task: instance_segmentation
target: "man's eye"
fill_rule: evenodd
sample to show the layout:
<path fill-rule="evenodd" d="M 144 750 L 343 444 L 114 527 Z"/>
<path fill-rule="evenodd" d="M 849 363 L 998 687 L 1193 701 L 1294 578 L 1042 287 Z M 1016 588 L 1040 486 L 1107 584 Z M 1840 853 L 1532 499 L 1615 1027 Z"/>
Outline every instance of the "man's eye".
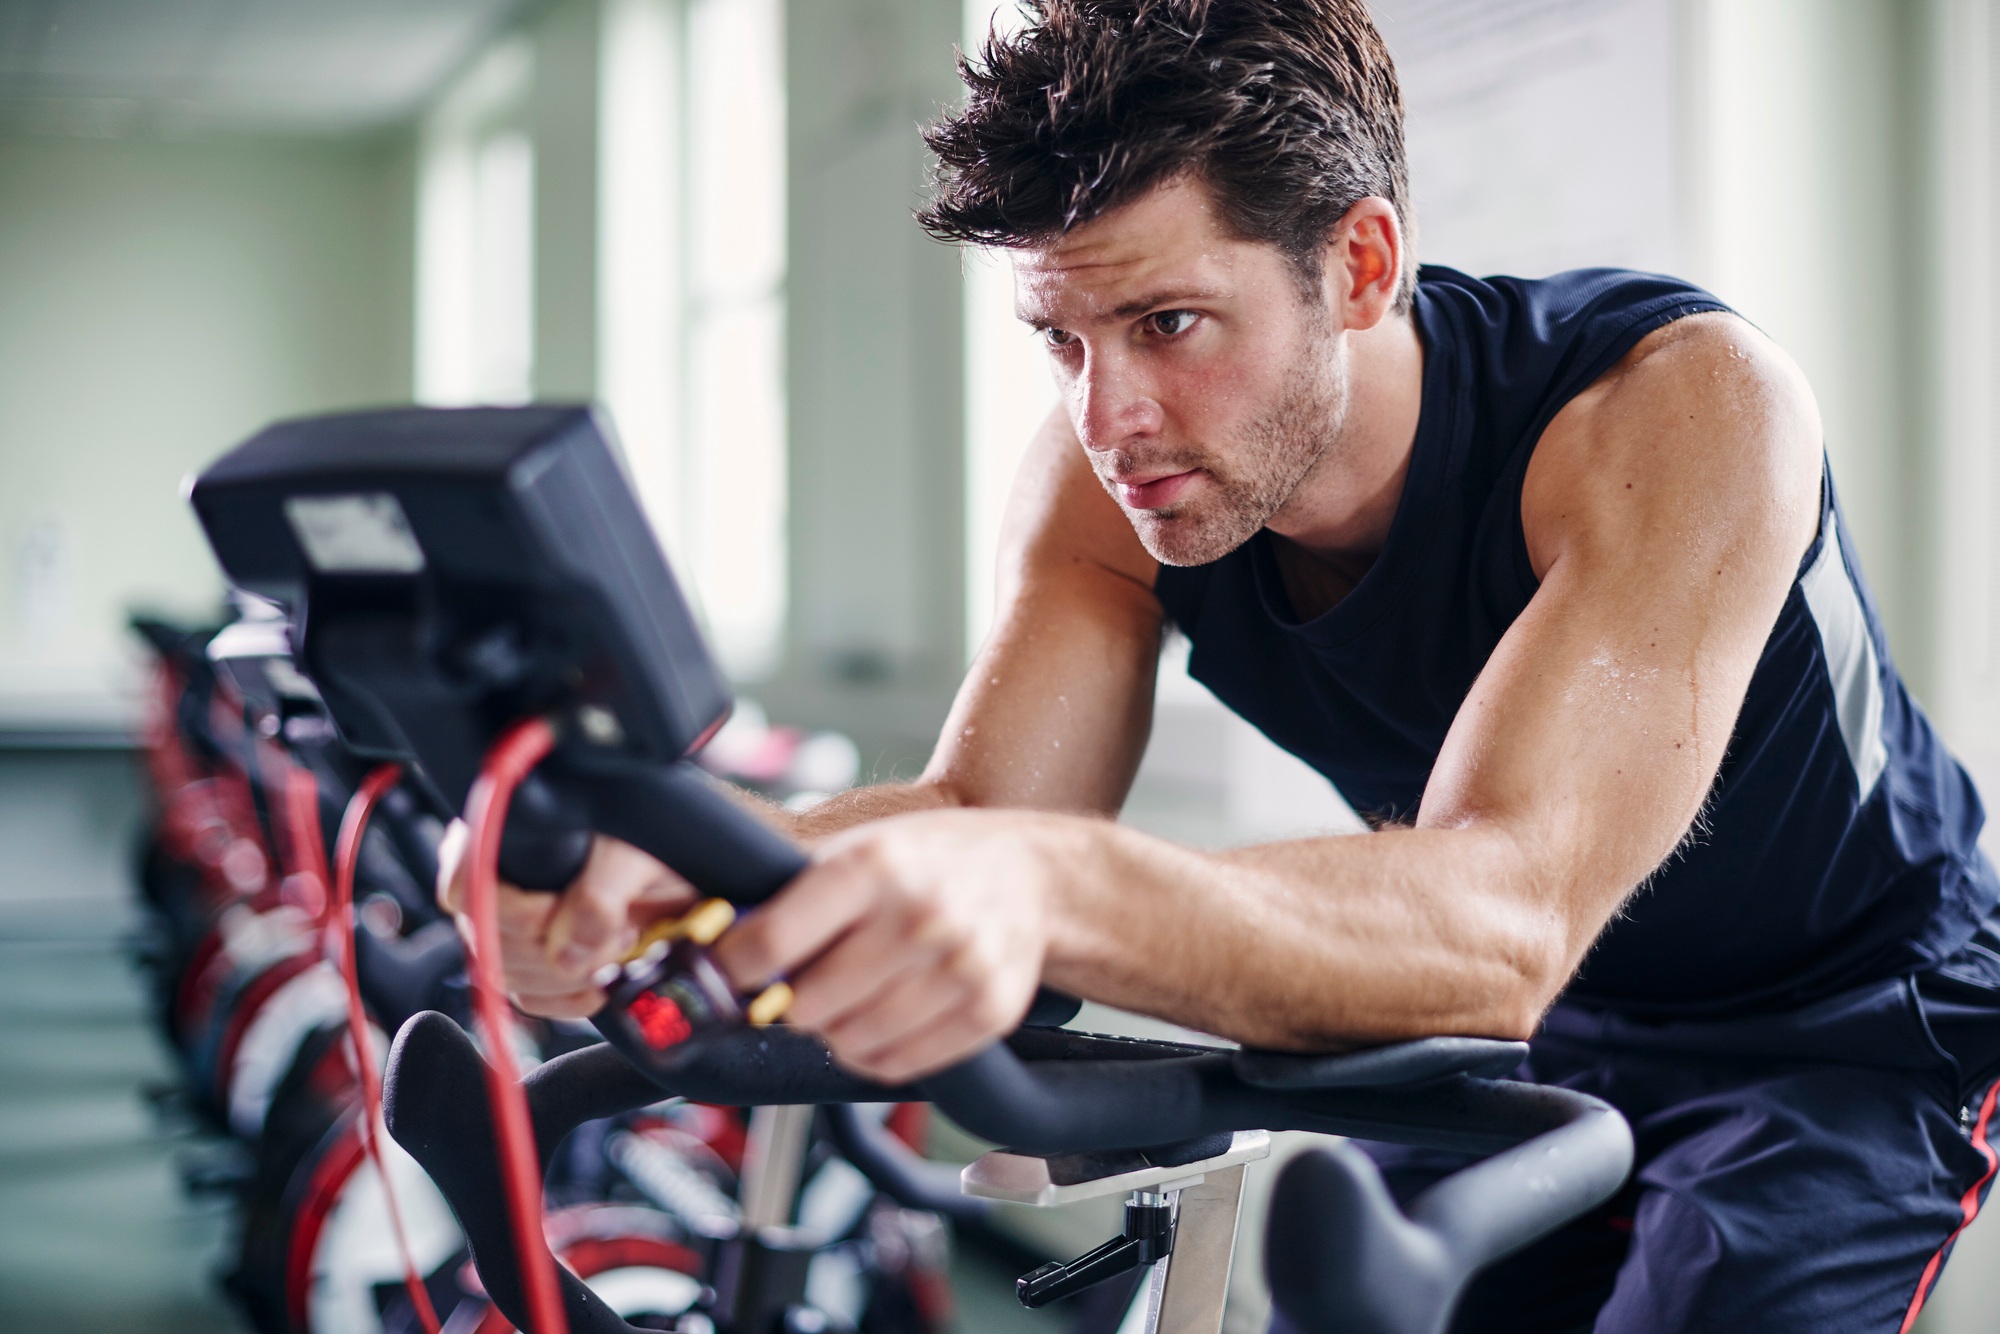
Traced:
<path fill-rule="evenodd" d="M 1154 313 L 1146 318 L 1152 332 L 1167 337 L 1173 337 L 1185 332 L 1199 319 L 1198 313 L 1187 310 L 1171 310 Z"/>
<path fill-rule="evenodd" d="M 1046 346 L 1052 349 L 1058 349 L 1068 347 L 1076 341 L 1075 335 L 1066 330 L 1055 328 L 1046 328 L 1041 331 L 1041 336 Z"/>

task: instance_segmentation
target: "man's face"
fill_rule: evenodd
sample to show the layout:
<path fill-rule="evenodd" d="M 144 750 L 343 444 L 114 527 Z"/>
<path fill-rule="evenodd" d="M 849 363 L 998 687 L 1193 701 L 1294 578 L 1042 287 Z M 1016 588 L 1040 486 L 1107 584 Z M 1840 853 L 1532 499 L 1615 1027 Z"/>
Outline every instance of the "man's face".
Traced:
<path fill-rule="evenodd" d="M 1167 565 L 1205 564 L 1240 546 L 1284 508 L 1302 481 L 1339 441 L 1346 405 L 1345 360 L 1328 311 L 1302 294 L 1295 269 L 1274 246 L 1236 239 L 1221 225 L 1204 184 L 1181 177 L 1041 248 L 1022 250 L 1015 257 L 1018 315 L 1043 333 L 1072 422 L 1097 476 L 1127 515 L 1148 552 Z"/>

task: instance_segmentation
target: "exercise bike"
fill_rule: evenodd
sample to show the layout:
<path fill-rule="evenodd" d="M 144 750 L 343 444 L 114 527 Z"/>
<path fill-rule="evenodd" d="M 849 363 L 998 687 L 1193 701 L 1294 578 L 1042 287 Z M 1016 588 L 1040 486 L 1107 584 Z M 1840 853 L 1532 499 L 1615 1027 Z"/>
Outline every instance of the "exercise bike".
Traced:
<path fill-rule="evenodd" d="M 367 1150 L 346 1010 L 329 918 L 285 902 L 268 875 L 220 897 L 201 894 L 202 876 L 175 874 L 168 812 L 188 806 L 186 789 L 217 777 L 227 780 L 258 866 L 282 867 L 336 826 L 369 769 L 341 746 L 313 687 L 293 666 L 285 620 L 240 591 L 230 623 L 195 631 L 148 622 L 161 685 L 147 736 L 159 811 L 142 886 L 159 927 L 148 963 L 164 979 L 191 952 L 218 966 L 201 1028 L 241 1033 L 234 1056 L 196 1061 L 216 1043 L 176 1047 L 197 1090 L 212 1087 L 232 1115 L 209 1119 L 232 1139 L 186 1162 L 190 1180 L 233 1195 L 239 1217 L 235 1250 L 221 1280 L 256 1328 L 293 1334 L 403 1334 L 455 1319 L 466 1328 L 504 1325 L 467 1265 L 458 1228 L 424 1172 L 392 1143 L 382 1144 L 401 1226 Z M 747 1157 L 742 1116 L 720 1108 L 653 1106 L 582 1128 L 549 1171 L 546 1225 L 565 1267 L 583 1276 L 628 1315 L 679 1313 L 694 1300 L 715 1234 L 739 1223 L 738 1180 L 761 1175 Z M 813 1259 L 816 1287 L 833 1313 L 876 1334 L 938 1334 L 949 1320 L 940 1224 L 909 1196 L 881 1198 L 875 1177 L 852 1166 L 858 1152 L 875 1161 L 908 1161 L 921 1134 L 914 1104 L 898 1109 L 887 1129 L 864 1115 L 850 1132 L 830 1113 L 819 1122 L 793 1147 L 804 1161 L 798 1210 L 823 1239 Z M 438 1008 L 467 1023 L 460 937 L 431 899 L 441 825 L 399 784 L 382 790 L 356 857 L 354 942 L 365 1026 L 394 1032 L 411 1013 Z M 765 771 L 746 775 L 782 797 L 790 759 L 822 738 L 740 732 L 737 750 Z M 577 1045 L 576 1025 L 531 1025 L 529 1064 Z M 242 937 L 260 933 L 294 948 L 251 954 L 219 947 L 225 917 Z M 324 899 L 317 870 L 291 888 L 299 901 Z M 332 985 L 328 1004 L 299 1006 L 315 976 Z M 426 1325 L 406 1270 L 420 1277 L 434 1315 Z M 300 778 L 320 810 L 299 821 Z M 171 1014 L 171 986 L 159 1002 Z"/>
<path fill-rule="evenodd" d="M 574 1124 L 673 1096 L 726 1105 L 793 1108 L 927 1099 L 969 1132 L 1007 1146 L 964 1172 L 967 1193 L 1046 1206 L 1101 1192 L 1127 1196 L 1124 1232 L 1087 1256 L 1025 1275 L 1018 1293 L 1038 1305 L 1139 1267 L 1147 1272 L 1147 1331 L 1218 1331 L 1245 1165 L 1268 1152 L 1268 1131 L 1291 1128 L 1492 1154 L 1398 1208 L 1369 1160 L 1350 1146 L 1309 1152 L 1283 1170 L 1271 1207 L 1266 1269 L 1280 1318 L 1301 1334 L 1437 1334 L 1473 1273 L 1610 1197 L 1631 1167 L 1631 1132 L 1608 1105 L 1572 1091 L 1507 1081 L 1526 1045 L 1444 1037 L 1336 1056 L 1301 1056 L 1094 1037 L 1034 1024 L 960 1065 L 904 1088 L 882 1088 L 841 1072 L 816 1042 L 770 1021 L 782 997 L 734 995 L 697 938 L 663 939 L 622 966 L 594 1023 L 607 1042 L 550 1061 L 516 1084 L 485 1010 L 487 1065 L 459 1025 L 427 1013 L 405 1023 L 390 1056 L 387 1090 L 390 1131 L 429 1172 L 464 1227 L 485 1290 L 519 1329 L 604 1332 L 634 1329 L 550 1257 L 531 1208 L 539 1173 Z M 478 910 L 498 871 L 518 885 L 558 890 L 578 872 L 596 831 L 646 849 L 712 898 L 748 906 L 775 894 L 804 867 L 803 855 L 707 781 L 687 760 L 726 718 L 730 700 L 601 427 L 586 408 L 379 411 L 277 424 L 218 461 L 194 483 L 192 503 L 230 580 L 286 609 L 298 663 L 356 754 L 402 765 L 436 809 L 469 818 L 478 952 L 490 969 L 498 946 Z M 774 1220 L 742 1229 L 721 1252 L 709 1293 L 676 1327 L 744 1334 L 811 1328 L 799 1239 Z"/>

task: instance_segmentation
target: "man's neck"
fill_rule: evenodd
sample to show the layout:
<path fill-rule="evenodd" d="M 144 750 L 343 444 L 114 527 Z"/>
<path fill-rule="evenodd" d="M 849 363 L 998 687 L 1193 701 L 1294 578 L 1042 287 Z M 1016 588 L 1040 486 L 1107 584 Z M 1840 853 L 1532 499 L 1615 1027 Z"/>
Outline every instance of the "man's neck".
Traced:
<path fill-rule="evenodd" d="M 1403 313 L 1386 319 L 1371 330 L 1346 332 L 1348 364 L 1347 408 L 1339 439 L 1333 443 L 1268 526 L 1318 562 L 1349 573 L 1356 581 L 1385 546 L 1407 476 L 1422 405 L 1424 353 L 1412 316 Z"/>

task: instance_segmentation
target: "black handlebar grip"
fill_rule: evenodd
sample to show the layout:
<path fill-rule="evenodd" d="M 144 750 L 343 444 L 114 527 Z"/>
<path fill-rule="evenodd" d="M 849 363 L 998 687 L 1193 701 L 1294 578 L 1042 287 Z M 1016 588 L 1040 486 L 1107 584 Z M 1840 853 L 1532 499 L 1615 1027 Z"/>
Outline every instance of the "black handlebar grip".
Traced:
<path fill-rule="evenodd" d="M 564 889 L 582 872 L 592 845 L 591 815 L 588 806 L 568 787 L 553 783 L 538 769 L 519 784 L 510 801 L 499 853 L 499 873 L 504 880 L 522 888 L 555 892 Z"/>
<path fill-rule="evenodd" d="M 992 1201 L 962 1194 L 957 1171 L 924 1158 L 891 1133 L 888 1128 L 866 1115 L 855 1103 L 832 1103 L 824 1106 L 825 1124 L 834 1146 L 879 1191 L 904 1208 L 928 1211 L 962 1224 L 988 1222 L 993 1209 Z"/>
<path fill-rule="evenodd" d="M 393 1044 L 384 1081 L 384 1116 L 391 1135 L 421 1164 L 448 1201 L 464 1232 L 482 1283 L 496 1306 L 520 1329 L 528 1328 L 524 1288 L 502 1182 L 491 1115 L 484 1093 L 483 1060 L 464 1031 L 440 1014 L 425 1012 L 406 1022 Z M 540 1159 L 545 1162 L 559 1140 L 581 1120 L 643 1105 L 658 1098 L 658 1090 L 610 1053 L 598 1047 L 573 1054 L 578 1058 L 601 1053 L 594 1063 L 561 1058 L 542 1067 L 526 1081 Z M 622 1319 L 567 1269 L 555 1268 L 571 1334 L 637 1334 L 636 1328 Z M 531 1243 L 546 1247 L 538 1231 Z"/>
<path fill-rule="evenodd" d="M 1202 1095 L 1213 1084 L 1229 1077 L 1227 1054 L 1135 1061 L 1024 1062 L 1004 1045 L 997 1044 L 962 1063 L 919 1082 L 922 1093 L 963 1129 L 992 1141 L 1027 1151 L 1079 1151 L 1149 1147 L 1186 1141 L 1218 1130 L 1210 1113 L 1220 1110 Z M 1103 1096 L 1115 1086 L 1117 1098 Z"/>
<path fill-rule="evenodd" d="M 718 1030 L 672 1049 L 669 1061 L 643 1048 L 624 1025 L 603 1022 L 602 1015 L 595 1021 L 611 1047 L 648 1079 L 656 1097 L 679 1096 L 695 1102 L 729 1106 L 796 1105 L 859 1102 L 909 1101 L 917 1095 L 907 1088 L 890 1088 L 855 1077 L 836 1066 L 826 1048 L 816 1038 L 785 1026 Z"/>
<path fill-rule="evenodd" d="M 649 766 L 566 776 L 589 809 L 591 828 L 641 848 L 676 871 L 706 897 L 719 897 L 739 905 L 757 904 L 773 896 L 804 869 L 808 860 L 801 850 L 726 793 L 718 781 L 685 760 L 670 766 Z"/>
<path fill-rule="evenodd" d="M 588 769 L 565 763 L 559 753 L 529 776 L 514 793 L 502 839 L 499 871 L 506 880 L 523 888 L 560 891 L 583 870 L 594 832 L 609 835 L 640 848 L 676 871 L 702 894 L 745 906 L 770 898 L 806 867 L 807 859 L 799 849 L 724 792 L 718 784 L 690 762 Z"/>
<path fill-rule="evenodd" d="M 1513 1085 L 1517 1097 L 1532 1097 L 1561 1120 L 1531 1139 L 1443 1178 L 1400 1209 L 1371 1159 L 1349 1142 L 1306 1151 L 1286 1164 L 1276 1183 L 1267 1220 L 1265 1266 L 1275 1305 L 1283 1318 L 1273 1326 L 1300 1334 L 1444 1334 L 1467 1285 L 1480 1271 L 1611 1198 L 1629 1175 L 1634 1153 L 1631 1129 L 1617 1112 L 1597 1099 L 1568 1089 Z"/>
<path fill-rule="evenodd" d="M 1073 1020 L 1081 1012 L 1082 1000 L 1045 986 L 1038 989 L 1027 1013 L 1021 1021 L 1021 1027 L 1059 1028 Z"/>
<path fill-rule="evenodd" d="M 1402 1213 L 1365 1160 L 1307 1156 L 1287 1172 L 1274 1203 L 1268 1264 L 1283 1308 L 1302 1332 L 1333 1334 L 1315 1312 L 1376 1310 L 1383 1323 L 1340 1323 L 1341 1332 L 1437 1330 L 1472 1273 L 1615 1193 L 1633 1161 L 1630 1130 L 1608 1105 L 1568 1089 L 1459 1077 L 1414 1088 L 1263 1089 L 1243 1082 L 1225 1051 L 1153 1056 L 1151 1044 L 1131 1044 L 1138 1059 L 1023 1060 L 999 1046 L 918 1086 L 966 1130 L 1015 1147 L 1051 1151 L 1149 1147 L 1234 1129 L 1317 1129 L 1420 1144 L 1506 1150 L 1441 1181 Z M 739 1031 L 695 1046 L 667 1079 L 656 1082 L 602 1046 L 552 1060 L 525 1079 L 539 1153 L 545 1159 L 573 1126 L 675 1093 L 713 1104 L 834 1103 L 906 1100 L 913 1090 L 872 1085 L 838 1070 L 820 1045 L 803 1034 L 773 1029 Z M 498 1176 L 480 1058 L 466 1034 L 440 1015 L 425 1013 L 406 1023 L 391 1053 L 384 1102 L 390 1130 L 430 1173 L 463 1225 L 484 1281 L 503 1313 L 520 1314 L 521 1284 Z M 559 1277 L 577 1334 L 626 1334 L 630 1328 L 566 1272 Z"/>

